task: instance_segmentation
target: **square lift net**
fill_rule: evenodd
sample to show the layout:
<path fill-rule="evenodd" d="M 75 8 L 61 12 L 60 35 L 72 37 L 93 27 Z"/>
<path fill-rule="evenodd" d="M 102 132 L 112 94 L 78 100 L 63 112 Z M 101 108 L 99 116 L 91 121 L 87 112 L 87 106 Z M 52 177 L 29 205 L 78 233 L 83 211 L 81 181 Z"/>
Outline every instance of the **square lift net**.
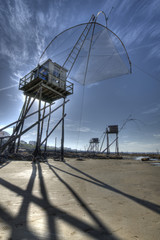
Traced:
<path fill-rule="evenodd" d="M 50 59 L 55 62 L 64 67 L 68 71 L 67 75 L 67 79 L 75 81 L 83 85 L 86 85 L 113 78 L 127 74 L 129 74 L 131 70 L 131 66 L 129 58 L 126 50 L 124 45 L 117 35 L 113 33 L 110 29 L 96 22 L 90 22 L 88 23 L 80 24 L 66 30 L 61 33 L 54 38 L 47 47 L 41 56 L 39 64 L 41 64 L 48 59 Z"/>

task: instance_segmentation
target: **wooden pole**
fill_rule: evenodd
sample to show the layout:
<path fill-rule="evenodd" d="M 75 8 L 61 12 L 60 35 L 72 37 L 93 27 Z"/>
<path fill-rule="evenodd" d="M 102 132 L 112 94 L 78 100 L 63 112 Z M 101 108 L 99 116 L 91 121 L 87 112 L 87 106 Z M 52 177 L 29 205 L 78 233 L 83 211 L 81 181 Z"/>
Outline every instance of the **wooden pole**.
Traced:
<path fill-rule="evenodd" d="M 28 106 L 30 102 L 30 97 L 28 100 L 27 96 L 25 99 L 25 103 L 24 104 L 21 112 L 19 117 L 20 121 L 18 125 L 18 122 L 14 128 L 13 126 L 13 131 L 12 136 L 17 136 L 20 131 L 21 133 L 21 129 L 23 125 L 24 121 L 24 117 L 26 113 Z M 16 138 L 15 140 L 11 142 L 8 146 L 8 151 L 9 153 L 13 153 L 16 152 L 17 148 L 16 147 Z M 18 143 L 20 143 L 20 137 L 18 140 Z"/>
<path fill-rule="evenodd" d="M 106 131 L 107 137 L 107 154 L 111 153 L 110 152 L 109 147 L 110 146 L 109 143 L 109 137 L 108 130 Z"/>
<path fill-rule="evenodd" d="M 105 138 L 106 134 L 104 131 L 104 135 L 100 149 L 100 153 L 101 152 Z M 102 136 L 103 136 L 103 135 L 102 134 Z"/>
<path fill-rule="evenodd" d="M 13 135 L 8 138 L 10 139 L 6 142 L 8 143 L 6 143 L 0 147 L 0 152 L 2 153 L 9 144 L 10 143 L 14 141 L 15 139 L 20 138 L 18 137 L 24 134 L 30 130 L 32 128 L 38 124 L 38 121 L 37 121 L 34 123 L 29 127 L 22 131 L 22 133 L 17 135 L 18 136 L 13 136 Z M 59 105 L 58 107 L 51 111 L 51 113 L 46 114 L 43 119 L 42 117 L 40 120 L 41 121 L 49 116 L 50 114 L 54 112 L 62 106 L 64 104 Z M 64 103 L 66 103 L 70 100 L 68 100 Z"/>
<path fill-rule="evenodd" d="M 22 113 L 21 111 L 21 118 L 23 118 L 20 129 L 21 130 L 17 131 L 17 135 L 19 131 L 20 135 L 21 134 L 23 129 L 25 117 L 24 119 L 25 115 L 26 117 L 26 113 L 28 109 L 28 107 L 31 99 L 29 96 L 28 101 L 28 103 L 26 99 L 27 105 L 24 106 L 23 111 Z M 16 149 L 16 154 L 18 152 L 20 143 L 21 136 L 18 138 Z M 27 100 L 27 95 L 26 98 Z"/>
<path fill-rule="evenodd" d="M 12 124 L 7 125 L 4 127 L 0 129 L 0 131 L 2 131 L 7 128 L 21 121 L 21 119 L 20 119 L 16 121 L 11 123 Z M 37 109 L 36 111 L 35 111 L 32 113 L 26 116 L 25 115 L 25 119 L 39 112 L 38 111 Z M 52 105 L 56 103 L 52 103 L 50 104 L 45 107 L 46 110 L 49 106 L 50 108 L 50 105 Z M 40 109 L 43 110 L 44 110 L 44 106 L 43 108 Z"/>
<path fill-rule="evenodd" d="M 44 119 L 46 106 L 46 101 L 44 104 L 43 114 L 42 118 L 43 118 L 41 125 L 40 138 L 40 142 L 41 142 L 43 131 Z"/>
<path fill-rule="evenodd" d="M 55 137 L 55 153 L 56 151 L 57 141 L 57 137 Z"/>
<path fill-rule="evenodd" d="M 44 143 L 52 133 L 57 127 L 60 123 L 62 120 L 63 122 L 63 120 L 66 115 L 65 113 L 64 117 L 62 117 L 54 127 L 46 137 L 40 144 L 40 146 L 44 144 Z"/>
<path fill-rule="evenodd" d="M 41 105 L 42 91 L 42 87 L 40 87 L 39 98 L 38 114 L 38 121 L 37 132 L 37 136 L 36 147 L 34 152 L 34 156 L 38 156 L 36 155 L 40 154 L 40 130 L 41 120 L 40 122 L 41 116 Z M 43 117 L 43 119 L 42 122 L 44 119 Z"/>
<path fill-rule="evenodd" d="M 64 161 L 64 122 L 65 108 L 65 97 L 63 101 L 62 114 L 62 131 L 61 146 L 61 161 Z"/>
<path fill-rule="evenodd" d="M 46 133 L 46 137 L 48 136 L 49 127 L 50 123 L 51 111 L 51 105 L 50 103 L 49 114 L 48 121 Z M 45 143 L 44 152 L 46 152 L 47 148 L 47 142 L 48 138 L 46 138 L 46 142 Z"/>
<path fill-rule="evenodd" d="M 118 133 L 116 133 L 116 151 L 117 155 L 119 155 L 119 151 L 118 140 Z"/>

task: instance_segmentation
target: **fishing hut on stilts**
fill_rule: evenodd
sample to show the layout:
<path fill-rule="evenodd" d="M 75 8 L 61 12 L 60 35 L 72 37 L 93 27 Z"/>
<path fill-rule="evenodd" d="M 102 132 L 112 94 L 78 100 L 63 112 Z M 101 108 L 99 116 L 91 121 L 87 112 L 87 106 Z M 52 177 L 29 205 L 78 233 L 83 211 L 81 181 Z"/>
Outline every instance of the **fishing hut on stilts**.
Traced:
<path fill-rule="evenodd" d="M 3 152 L 7 149 L 9 153 L 17 153 L 19 149 L 21 136 L 27 132 L 34 127 L 37 126 L 37 134 L 35 150 L 34 149 L 33 155 L 35 158 L 41 156 L 41 146 L 44 145 L 44 152 L 46 152 L 47 146 L 47 141 L 49 137 L 61 122 L 62 124 L 61 149 L 61 160 L 64 161 L 64 119 L 66 115 L 65 112 L 65 104 L 70 100 L 66 100 L 66 96 L 73 94 L 73 83 L 67 81 L 66 76 L 67 70 L 51 60 L 49 59 L 41 65 L 39 65 L 29 73 L 20 79 L 19 88 L 23 92 L 25 96 L 25 100 L 18 120 L 2 129 L 3 130 L 11 125 L 16 124 L 11 135 L 5 144 L 1 146 L 1 152 Z M 60 108 L 62 106 L 62 116 L 57 123 L 49 133 L 49 130 L 51 119 L 51 114 Z M 38 117 L 37 121 L 33 123 L 25 129 L 23 129 L 24 123 L 26 119 L 30 117 L 37 113 Z M 28 114 L 34 103 L 37 98 L 38 102 L 38 109 L 32 113 Z M 54 109 L 52 107 L 55 101 L 60 99 L 64 102 Z M 46 124 L 47 124 L 46 135 L 43 140 L 42 138 L 44 127 L 45 120 L 47 120 Z M 49 107 L 49 111 L 46 115 L 46 111 Z"/>
<path fill-rule="evenodd" d="M 103 154 L 106 150 L 107 155 L 111 154 L 110 153 L 110 149 L 111 145 L 113 145 L 115 142 L 115 154 L 118 155 L 119 155 L 119 150 L 118 135 L 119 131 L 118 130 L 118 125 L 111 125 L 107 127 L 104 133 L 104 135 L 101 146 L 100 151 L 101 151 L 104 143 L 105 137 L 106 139 L 107 145 L 105 149 L 102 152 Z M 111 135 L 115 135 L 115 139 L 110 143 L 110 141 L 109 136 Z"/>
<path fill-rule="evenodd" d="M 87 151 L 90 152 L 99 152 L 99 138 L 92 138 L 89 142 L 89 146 Z"/>

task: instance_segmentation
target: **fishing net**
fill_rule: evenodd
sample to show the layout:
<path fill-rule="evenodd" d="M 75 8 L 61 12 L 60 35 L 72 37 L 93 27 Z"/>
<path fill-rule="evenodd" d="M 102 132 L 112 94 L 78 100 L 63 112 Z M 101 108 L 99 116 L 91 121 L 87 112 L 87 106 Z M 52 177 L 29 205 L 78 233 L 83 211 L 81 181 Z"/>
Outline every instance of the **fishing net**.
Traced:
<path fill-rule="evenodd" d="M 104 26 L 96 22 L 89 23 L 81 24 L 73 27 L 64 31 L 58 35 L 52 40 L 43 53 L 40 59 L 39 65 L 48 59 L 50 59 L 55 62 L 67 69 L 67 78 L 71 79 L 81 84 L 85 85 L 90 84 L 101 81 L 127 74 L 131 71 L 131 66 L 129 58 L 125 47 L 119 37 L 110 30 Z"/>

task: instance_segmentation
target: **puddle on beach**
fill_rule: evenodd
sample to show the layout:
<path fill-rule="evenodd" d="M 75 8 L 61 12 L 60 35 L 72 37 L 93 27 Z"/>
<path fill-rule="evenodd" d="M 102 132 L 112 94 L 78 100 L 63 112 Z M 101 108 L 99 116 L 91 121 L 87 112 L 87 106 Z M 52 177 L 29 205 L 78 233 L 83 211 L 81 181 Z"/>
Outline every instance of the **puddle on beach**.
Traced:
<path fill-rule="evenodd" d="M 143 158 L 148 158 L 148 160 L 146 161 L 143 162 L 147 162 L 154 166 L 159 167 L 160 167 L 160 159 L 156 158 L 151 158 L 148 156 L 143 157 L 145 156 L 141 156 L 133 158 L 138 161 L 142 161 Z"/>
<path fill-rule="evenodd" d="M 160 163 L 151 163 L 152 165 L 160 167 Z"/>
<path fill-rule="evenodd" d="M 160 159 L 155 158 L 151 158 L 148 156 L 143 157 L 145 156 L 138 156 L 140 157 L 135 157 L 135 160 L 140 160 L 140 161 L 145 158 L 149 158 L 148 162 L 149 161 L 158 161 Z"/>
<path fill-rule="evenodd" d="M 133 159 L 141 161 L 142 159 L 143 157 L 144 159 L 144 157 L 145 156 L 138 156 L 140 157 L 136 157 Z M 148 157 L 147 155 L 145 158 L 149 158 Z"/>
<path fill-rule="evenodd" d="M 159 162 L 160 160 L 158 158 L 151 158 L 149 156 L 146 156 L 144 157 L 144 156 L 139 156 L 134 158 L 135 160 L 142 161 L 143 158 L 148 158 L 148 160 L 146 162 L 149 162 L 152 165 L 160 167 L 160 162 Z M 156 162 L 157 160 L 158 162 Z M 155 161 L 153 162 L 153 161 Z M 145 161 L 144 162 L 145 162 Z"/>

